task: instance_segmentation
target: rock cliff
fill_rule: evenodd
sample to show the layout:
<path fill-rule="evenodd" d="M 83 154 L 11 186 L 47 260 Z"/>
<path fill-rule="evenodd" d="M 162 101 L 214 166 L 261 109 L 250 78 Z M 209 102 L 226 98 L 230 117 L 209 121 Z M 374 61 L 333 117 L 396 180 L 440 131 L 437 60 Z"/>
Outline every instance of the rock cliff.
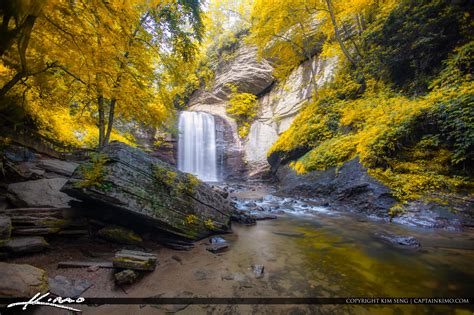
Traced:
<path fill-rule="evenodd" d="M 207 112 L 222 118 L 221 123 L 225 124 L 225 128 L 230 128 L 232 132 L 225 137 L 227 156 L 235 156 L 228 164 L 226 168 L 231 177 L 237 177 L 233 170 L 238 169 L 238 173 L 242 174 L 241 167 L 245 163 L 249 177 L 258 176 L 268 169 L 266 153 L 281 133 L 288 129 L 291 123 L 307 100 L 311 97 L 314 87 L 319 87 L 330 80 L 337 60 L 331 59 L 324 61 L 316 57 L 303 63 L 293 71 L 284 83 L 277 83 L 272 75 L 273 68 L 267 60 L 258 58 L 256 48 L 244 45 L 237 49 L 232 59 L 220 63 L 215 74 L 215 82 L 209 90 L 198 90 L 191 97 L 189 104 L 190 110 Z M 239 138 L 235 121 L 226 114 L 226 107 L 231 93 L 228 83 L 236 86 L 239 92 L 251 93 L 258 96 L 258 114 L 251 124 L 249 135 L 244 139 Z M 311 82 L 312 73 L 316 74 L 315 79 Z"/>

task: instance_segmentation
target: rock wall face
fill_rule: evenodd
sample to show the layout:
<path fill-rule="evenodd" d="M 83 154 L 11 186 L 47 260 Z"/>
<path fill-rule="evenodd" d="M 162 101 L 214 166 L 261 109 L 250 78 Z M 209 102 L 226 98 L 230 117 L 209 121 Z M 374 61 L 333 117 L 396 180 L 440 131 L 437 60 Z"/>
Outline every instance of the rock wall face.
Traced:
<path fill-rule="evenodd" d="M 246 161 L 248 159 L 245 155 L 244 145 L 243 140 L 239 138 L 235 121 L 227 115 L 226 108 L 231 92 L 228 84 L 236 86 L 239 92 L 251 93 L 257 95 L 261 95 L 272 86 L 275 80 L 272 75 L 273 67 L 265 60 L 258 60 L 256 47 L 248 46 L 243 46 L 238 48 L 232 60 L 221 62 L 215 75 L 215 81 L 213 86 L 209 91 L 201 90 L 196 91 L 191 97 L 189 104 L 190 110 L 207 112 L 216 116 L 216 123 L 218 146 L 224 152 L 221 157 L 223 160 L 223 168 L 221 172 L 223 179 L 235 179 L 242 178 L 246 173 Z"/>
<path fill-rule="evenodd" d="M 208 91 L 198 90 L 192 96 L 189 102 L 190 110 L 206 112 L 222 118 L 225 122 L 226 126 L 232 130 L 232 136 L 227 135 L 226 139 L 228 143 L 226 156 L 234 155 L 233 161 L 224 166 L 224 178 L 228 177 L 233 178 L 242 173 L 241 165 L 245 164 L 250 177 L 257 177 L 268 170 L 268 166 L 266 153 L 282 132 L 288 129 L 294 119 L 306 102 L 311 97 L 314 87 L 322 86 L 331 79 L 337 60 L 332 58 L 324 61 L 316 57 L 310 61 L 306 61 L 293 71 L 284 84 L 276 84 L 275 79 L 272 75 L 273 68 L 267 60 L 258 60 L 256 47 L 244 46 L 238 48 L 233 59 L 221 62 L 216 73 L 214 86 Z M 246 139 L 239 139 L 236 122 L 226 114 L 226 108 L 231 92 L 226 84 L 231 84 L 238 87 L 239 92 L 246 92 L 258 95 L 259 113 L 251 125 L 250 132 Z M 315 80 L 311 79 L 314 72 Z"/>
<path fill-rule="evenodd" d="M 285 83 L 274 87 L 267 93 L 259 98 L 260 113 L 251 126 L 248 138 L 244 144 L 245 155 L 247 160 L 251 164 L 266 164 L 266 154 L 274 142 L 278 139 L 279 135 L 288 129 L 294 119 L 301 109 L 311 97 L 315 87 L 320 87 L 331 80 L 337 59 L 329 59 L 324 61 L 316 57 L 312 61 L 307 61 L 294 70 L 290 75 Z M 311 80 L 313 72 L 315 75 L 315 79 Z"/>
<path fill-rule="evenodd" d="M 215 81 L 211 91 L 200 90 L 196 91 L 191 97 L 189 103 L 191 107 L 197 104 L 204 104 L 204 105 L 225 103 L 229 98 L 231 91 L 228 85 L 234 85 L 238 88 L 239 92 L 245 92 L 259 95 L 273 83 L 274 79 L 272 75 L 273 68 L 267 60 L 257 60 L 257 48 L 252 46 L 241 46 L 234 54 L 234 58 L 228 61 L 221 61 L 218 66 L 215 76 Z"/>

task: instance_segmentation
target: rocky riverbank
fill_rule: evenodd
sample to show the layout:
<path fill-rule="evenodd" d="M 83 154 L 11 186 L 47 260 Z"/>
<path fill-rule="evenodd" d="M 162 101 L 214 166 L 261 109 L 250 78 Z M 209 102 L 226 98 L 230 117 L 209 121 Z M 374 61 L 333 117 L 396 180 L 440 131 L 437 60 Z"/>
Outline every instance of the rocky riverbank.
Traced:
<path fill-rule="evenodd" d="M 33 258 L 38 267 L 44 269 L 51 278 L 62 277 L 94 283 L 80 296 L 89 297 L 246 297 L 310 297 L 355 296 L 365 291 L 386 296 L 431 296 L 437 294 L 444 296 L 466 296 L 472 289 L 472 271 L 470 266 L 473 256 L 474 246 L 472 233 L 437 230 L 433 234 L 418 228 L 407 228 L 400 225 L 368 220 L 361 216 L 335 211 L 313 204 L 307 199 L 278 198 L 268 194 L 275 190 L 259 184 L 255 185 L 231 185 L 226 188 L 235 191 L 230 194 L 241 210 L 262 212 L 258 207 L 269 206 L 267 210 L 277 216 L 276 220 L 258 221 L 257 225 L 233 225 L 231 234 L 221 235 L 228 247 L 216 254 L 207 250 L 211 244 L 211 237 L 195 242 L 194 247 L 186 251 L 176 251 L 146 240 L 139 246 L 126 246 L 104 241 L 91 241 L 86 237 L 77 240 L 73 243 L 60 239 L 50 242 L 50 251 L 12 259 L 9 263 L 31 263 Z M 126 305 L 78 306 L 86 314 L 126 313 L 135 314 L 158 314 L 177 311 L 181 314 L 220 313 L 311 313 L 323 311 L 333 314 L 343 314 L 350 309 L 343 306 L 271 305 Z M 118 284 L 114 281 L 114 269 L 89 267 L 77 268 L 56 268 L 61 261 L 110 261 L 115 257 L 115 252 L 124 248 L 131 250 L 139 250 L 157 256 L 157 264 L 154 271 L 140 273 L 133 284 Z M 373 311 L 382 312 L 388 310 L 381 307 L 374 309 L 369 306 L 351 306 L 351 311 L 365 313 Z M 398 306 L 404 312 L 423 312 L 419 306 Z M 387 240 L 386 235 L 398 235 L 406 238 Z M 449 310 L 441 305 L 434 308 L 440 312 Z M 40 309 L 39 314 L 51 314 L 49 309 Z M 272 209 L 277 203 L 281 205 L 280 209 Z"/>
<path fill-rule="evenodd" d="M 4 180 L 0 202 L 0 259 L 9 261 L 22 260 L 33 265 L 4 264 L 1 273 L 4 280 L 0 286 L 0 297 L 28 297 L 34 290 L 48 291 L 60 296 L 76 296 L 94 285 L 87 279 L 70 279 L 61 274 L 56 278 L 43 271 L 46 265 L 40 262 L 63 257 L 64 261 L 57 261 L 53 264 L 58 267 L 77 268 L 86 267 L 94 271 L 105 268 L 114 270 L 117 283 L 133 283 L 142 273 L 154 270 L 157 258 L 142 247 L 146 244 L 159 244 L 182 250 L 191 248 L 194 241 L 213 234 L 229 232 L 230 221 L 235 209 L 228 198 L 228 194 L 212 187 L 139 150 L 118 142 L 113 142 L 98 152 L 92 152 L 82 161 L 63 161 L 36 154 L 23 147 L 11 146 L 4 150 L 2 161 Z M 104 242 L 118 245 L 101 249 L 89 257 L 67 256 L 67 245 L 93 249 Z M 94 260 L 105 252 L 113 255 L 101 261 Z M 17 279 L 22 285 L 16 285 Z"/>

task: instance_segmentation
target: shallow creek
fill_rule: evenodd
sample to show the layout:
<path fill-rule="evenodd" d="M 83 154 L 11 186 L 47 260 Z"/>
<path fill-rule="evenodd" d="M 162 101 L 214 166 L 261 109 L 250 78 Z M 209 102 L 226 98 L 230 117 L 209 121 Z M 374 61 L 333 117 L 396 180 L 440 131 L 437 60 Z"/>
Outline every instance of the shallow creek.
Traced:
<path fill-rule="evenodd" d="M 263 209 L 277 215 L 278 219 L 260 221 L 254 226 L 233 224 L 233 233 L 222 235 L 230 244 L 228 250 L 215 255 L 205 250 L 209 243 L 208 239 L 200 240 L 192 250 L 183 252 L 160 248 L 155 250 L 159 258 L 159 265 L 155 271 L 145 276 L 137 283 L 123 291 L 116 288 L 94 286 L 84 296 L 161 297 L 467 297 L 474 295 L 474 236 L 472 232 L 456 232 L 415 228 L 373 220 L 312 205 L 310 200 L 279 199 L 259 190 L 235 192 L 239 209 Z M 169 305 L 106 305 L 98 307 L 83 307 L 83 314 L 156 314 L 175 312 L 182 314 L 315 314 L 472 314 L 473 308 L 468 306 L 395 305 Z M 395 247 L 380 240 L 374 234 L 381 231 L 416 237 L 421 244 L 419 249 L 404 249 Z M 264 266 L 263 278 L 256 278 L 250 267 L 256 263 Z"/>

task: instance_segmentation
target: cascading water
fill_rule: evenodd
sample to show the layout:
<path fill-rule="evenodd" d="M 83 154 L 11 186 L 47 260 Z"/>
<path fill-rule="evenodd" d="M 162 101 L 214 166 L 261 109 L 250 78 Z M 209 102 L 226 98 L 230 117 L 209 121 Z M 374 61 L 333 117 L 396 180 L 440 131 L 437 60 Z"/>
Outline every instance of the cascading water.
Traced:
<path fill-rule="evenodd" d="M 183 111 L 180 116 L 179 121 L 178 156 L 178 167 L 180 171 L 191 173 L 197 176 L 200 180 L 211 182 L 218 181 L 217 154 L 216 145 L 216 133 L 214 116 L 203 112 L 195 112 Z"/>

